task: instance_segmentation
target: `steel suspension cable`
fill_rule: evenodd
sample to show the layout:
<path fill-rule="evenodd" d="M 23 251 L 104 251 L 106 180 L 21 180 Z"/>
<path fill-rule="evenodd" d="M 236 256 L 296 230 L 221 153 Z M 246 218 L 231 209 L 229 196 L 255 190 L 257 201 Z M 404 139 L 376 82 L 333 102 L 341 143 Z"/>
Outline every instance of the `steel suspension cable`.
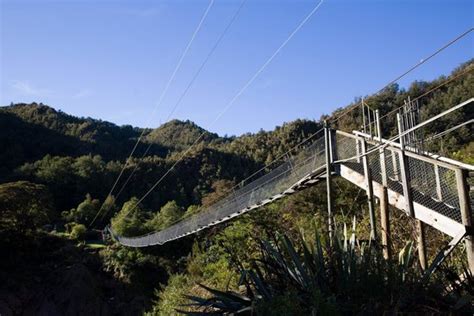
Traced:
<path fill-rule="evenodd" d="M 308 21 L 320 8 L 324 0 L 321 0 L 310 12 L 298 25 L 293 31 L 286 39 L 275 51 L 257 71 L 244 85 L 239 91 L 227 104 L 223 109 L 215 118 L 211 123 L 207 129 L 210 129 L 228 110 L 235 102 L 265 69 L 271 62 L 288 43 L 294 36 Z M 184 159 L 184 158 L 194 147 L 203 137 L 208 131 L 203 131 L 198 137 L 168 170 L 161 176 L 135 205 L 125 216 L 126 216 L 134 210 L 164 179 L 176 166 L 180 162 Z"/>
<path fill-rule="evenodd" d="M 447 115 L 453 111 L 457 110 L 474 102 L 474 97 L 464 102 L 455 106 L 450 109 L 443 112 L 430 119 L 423 122 L 413 127 L 409 130 L 405 131 L 401 134 L 393 137 L 385 143 L 381 143 L 373 148 L 369 151 L 363 154 L 357 155 L 353 157 L 336 161 L 333 163 L 342 163 L 346 161 L 356 159 L 357 157 L 361 157 L 366 156 L 374 152 L 379 150 L 380 148 L 384 148 L 388 146 L 394 140 L 405 135 L 434 121 L 446 115 Z M 181 218 L 172 222 L 168 228 L 186 219 L 187 218 Z M 157 232 L 151 232 L 142 236 L 132 237 L 133 238 L 143 238 L 154 234 Z M 310 138 L 319 133 L 317 132 L 307 138 Z M 269 179 L 265 182 L 271 181 L 273 179 Z M 455 128 L 459 128 L 459 126 Z"/>
<path fill-rule="evenodd" d="M 291 148 L 287 151 L 263 166 L 263 167 L 259 169 L 244 179 L 238 182 L 240 183 L 235 185 L 233 187 L 228 190 L 232 191 L 236 189 L 240 186 L 240 184 L 250 179 L 257 174 L 262 171 L 289 154 L 298 147 L 314 138 L 314 137 L 318 135 L 323 131 L 324 131 L 324 128 L 321 128 Z M 174 221 L 170 223 L 168 227 L 178 223 L 185 219 L 186 218 L 179 218 Z M 154 232 L 152 232 L 148 234 L 152 234 Z"/>
<path fill-rule="evenodd" d="M 472 71 L 474 71 L 474 67 L 467 67 L 466 71 L 461 72 L 450 78 L 419 96 L 418 96 L 410 101 L 414 102 L 426 96 L 439 89 L 458 78 Z M 405 106 L 403 105 L 402 105 L 388 112 L 379 118 L 380 119 L 384 118 L 398 111 Z"/>
<path fill-rule="evenodd" d="M 177 73 L 181 67 L 182 63 L 201 28 L 210 10 L 214 3 L 214 0 L 210 0 L 208 5 L 192 35 L 181 56 L 172 74 L 166 84 L 160 96 L 158 101 L 155 105 L 149 118 L 147 125 L 149 125 L 158 108 L 161 104 L 167 92 Z M 90 226 L 93 224 L 101 212 L 106 201 L 112 194 L 130 161 L 145 133 L 147 129 L 143 129 L 132 149 L 132 150 L 109 192 L 97 213 L 89 225 Z"/>
<path fill-rule="evenodd" d="M 408 145 L 416 144 L 421 143 L 426 143 L 437 139 L 443 137 L 448 134 L 454 131 L 467 125 L 472 124 L 474 123 L 474 119 L 470 119 L 470 120 L 463 122 L 452 127 L 448 129 L 441 132 L 435 134 L 431 136 L 424 140 L 419 140 L 415 142 L 409 143 Z"/>
<path fill-rule="evenodd" d="M 294 150 L 306 142 L 312 139 L 317 135 L 324 131 L 324 128 L 322 128 L 317 131 L 294 146 L 287 151 L 263 166 L 263 167 L 259 169 L 244 179 L 239 182 L 240 183 L 247 181 L 260 172 L 264 170 L 275 163 L 291 153 Z M 231 190 L 235 189 L 239 187 L 239 184 L 238 184 L 231 188 Z"/>
<path fill-rule="evenodd" d="M 179 105 L 186 95 L 189 90 L 196 80 L 215 51 L 226 34 L 237 18 L 247 0 L 242 0 L 240 5 L 237 10 L 229 21 L 229 22 L 220 35 L 207 55 L 194 75 L 180 96 L 169 114 L 165 120 L 165 122 L 169 120 L 176 111 Z M 116 195 L 116 200 L 123 191 L 137 170 L 139 165 L 137 164 L 132 171 Z M 141 158 L 143 158 L 147 155 L 153 144 L 151 141 L 142 155 Z M 102 217 L 105 217 L 105 213 Z"/>
<path fill-rule="evenodd" d="M 390 143 L 400 139 L 404 136 L 415 131 L 416 130 L 429 124 L 444 116 L 445 116 L 459 109 L 469 105 L 474 104 L 474 97 L 472 97 L 465 101 L 430 118 L 388 139 L 386 143 L 382 142 L 380 144 L 373 147 L 365 153 L 356 155 L 355 156 L 335 161 L 332 163 L 341 163 L 345 162 L 366 156 L 370 155 L 372 153 L 377 151 L 382 148 L 384 148 L 390 145 Z"/>
<path fill-rule="evenodd" d="M 444 81 L 440 84 L 427 91 L 411 100 L 411 102 L 415 102 L 439 89 L 453 81 L 463 76 L 472 71 L 474 71 L 474 67 L 473 65 L 469 65 L 465 70 L 451 77 Z M 379 117 L 380 120 L 389 116 L 397 112 L 405 106 L 406 105 L 401 105 Z M 365 127 L 369 127 L 369 124 L 366 124 Z"/>
<path fill-rule="evenodd" d="M 474 28 L 470 28 L 447 43 L 425 58 L 420 60 L 420 61 L 411 67 L 406 71 L 389 82 L 376 92 L 373 94 L 376 95 L 381 92 L 385 89 L 398 81 L 434 57 L 452 45 L 472 32 Z M 357 103 L 347 109 L 341 114 L 336 117 L 332 122 L 337 122 L 341 118 L 348 114 L 359 106 L 359 103 Z"/>

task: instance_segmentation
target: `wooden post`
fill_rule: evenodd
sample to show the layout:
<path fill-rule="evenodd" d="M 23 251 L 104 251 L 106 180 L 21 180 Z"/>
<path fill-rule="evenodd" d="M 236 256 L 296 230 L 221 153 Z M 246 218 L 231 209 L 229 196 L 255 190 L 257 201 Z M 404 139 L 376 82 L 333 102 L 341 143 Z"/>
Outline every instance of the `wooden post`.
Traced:
<path fill-rule="evenodd" d="M 254 191 L 253 189 L 250 195 L 248 204 L 247 208 L 248 207 L 252 206 L 252 201 L 254 194 L 255 189 Z"/>
<path fill-rule="evenodd" d="M 330 161 L 331 163 L 335 161 L 334 156 L 335 152 L 334 151 L 335 145 L 334 145 L 336 142 L 335 138 L 335 134 L 331 132 L 331 129 L 329 129 L 329 139 L 330 157 Z"/>
<path fill-rule="evenodd" d="M 331 153 L 332 151 L 330 137 L 331 138 L 329 125 L 327 121 L 324 121 L 325 146 L 326 168 L 326 178 L 327 196 L 328 218 L 328 226 L 330 242 L 332 243 L 333 233 L 333 216 L 332 211 L 333 207 L 332 194 L 331 171 L 332 171 L 331 164 L 332 163 L 331 158 Z"/>
<path fill-rule="evenodd" d="M 463 169 L 456 169 L 456 176 L 457 188 L 459 196 L 460 208 L 462 218 L 462 222 L 468 232 L 465 238 L 465 243 L 467 255 L 468 265 L 470 270 L 474 275 L 474 238 L 472 230 L 472 225 L 473 221 L 472 216 L 472 211 L 470 203 L 470 199 L 467 180 L 467 171 Z"/>
<path fill-rule="evenodd" d="M 426 270 L 427 266 L 426 250 L 425 241 L 425 227 L 424 223 L 417 219 L 415 219 L 416 223 L 417 242 L 418 246 L 419 260 L 422 270 Z"/>
<path fill-rule="evenodd" d="M 400 175 L 400 179 L 402 183 L 403 189 L 403 194 L 405 199 L 406 207 L 406 211 L 410 217 L 415 218 L 411 191 L 409 187 L 410 183 L 410 177 L 407 158 L 404 152 L 404 144 L 405 144 L 403 135 L 399 138 L 400 146 L 399 157 L 400 171 L 399 169 Z M 399 135 L 402 135 L 403 131 L 401 115 L 397 113 L 397 120 Z"/>
<path fill-rule="evenodd" d="M 399 171 L 396 159 L 395 152 L 392 152 L 391 159 L 392 159 L 393 171 L 394 176 L 393 180 L 396 181 L 400 181 L 399 172 Z"/>
<path fill-rule="evenodd" d="M 419 260 L 421 268 L 425 270 L 427 266 L 426 253 L 425 241 L 424 234 L 424 224 L 415 217 L 412 196 L 410 188 L 410 174 L 409 170 L 408 161 L 404 151 L 405 150 L 404 145 L 405 147 L 404 137 L 399 137 L 400 145 L 400 170 L 403 189 L 403 193 L 405 198 L 406 206 L 406 210 L 409 216 L 415 219 L 416 223 L 416 229 L 418 248 Z M 404 130 L 403 130 L 401 117 L 399 113 L 397 113 L 397 120 L 399 135 L 401 136 Z"/>
<path fill-rule="evenodd" d="M 372 112 L 370 108 L 367 105 L 368 117 L 369 133 L 371 139 L 373 137 L 372 132 L 372 128 L 371 113 Z"/>
<path fill-rule="evenodd" d="M 375 241 L 376 233 L 375 215 L 374 206 L 374 201 L 373 188 L 371 170 L 370 172 L 368 156 L 366 155 L 367 151 L 367 145 L 365 139 L 362 138 L 360 141 L 361 145 L 361 151 L 363 155 L 362 159 L 364 171 L 366 191 L 368 202 L 369 213 L 371 230 L 370 233 L 370 238 Z"/>
<path fill-rule="evenodd" d="M 356 145 L 356 151 L 357 159 L 357 163 L 360 163 L 361 161 L 360 154 L 361 156 L 360 149 L 360 144 L 358 136 L 356 139 L 355 137 Z"/>
<path fill-rule="evenodd" d="M 391 256 L 390 227 L 389 214 L 388 191 L 388 179 L 386 169 L 386 163 L 385 150 L 383 147 L 379 149 L 379 155 L 381 171 L 382 181 L 382 190 L 380 198 L 380 210 L 381 232 L 381 242 L 383 250 L 383 255 L 386 260 L 390 260 Z M 377 134 L 381 145 L 382 143 L 382 134 L 380 118 L 378 109 L 375 112 L 375 116 L 377 127 Z"/>
<path fill-rule="evenodd" d="M 286 154 L 286 158 L 292 171 L 294 170 L 293 165 L 293 164 L 290 157 L 288 153 Z"/>
<path fill-rule="evenodd" d="M 365 134 L 366 132 L 366 128 L 365 111 L 365 106 L 363 97 L 361 101 L 362 117 L 363 121 L 362 122 L 362 129 Z"/>
<path fill-rule="evenodd" d="M 441 200 L 442 202 L 443 198 L 441 187 L 441 184 L 439 170 L 438 164 L 437 166 L 435 163 L 434 168 L 435 175 L 436 187 L 437 197 L 440 202 Z"/>

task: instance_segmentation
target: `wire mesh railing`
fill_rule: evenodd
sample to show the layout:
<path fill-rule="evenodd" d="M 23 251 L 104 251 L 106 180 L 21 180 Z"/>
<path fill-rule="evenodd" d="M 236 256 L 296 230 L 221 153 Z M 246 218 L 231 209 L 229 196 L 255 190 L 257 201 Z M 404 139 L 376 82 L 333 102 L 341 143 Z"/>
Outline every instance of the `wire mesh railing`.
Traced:
<path fill-rule="evenodd" d="M 197 232 L 240 215 L 282 196 L 288 189 L 292 188 L 299 182 L 319 172 L 324 173 L 326 152 L 324 138 L 320 138 L 305 147 L 298 153 L 257 179 L 252 178 L 242 182 L 240 187 L 223 199 L 192 216 L 183 219 L 169 227 L 160 231 L 137 237 L 113 236 L 123 245 L 134 247 L 143 247 L 162 244 Z M 407 152 L 406 166 L 409 176 L 409 186 L 414 202 L 418 203 L 461 224 L 461 215 L 455 172 L 457 167 L 414 153 Z M 378 142 L 372 139 L 365 139 L 367 152 L 363 154 L 362 137 L 346 133 L 333 131 L 331 135 L 333 161 L 344 164 L 360 174 L 364 174 L 363 161 L 362 156 L 366 155 L 373 181 L 382 184 L 382 170 L 380 160 L 380 150 L 384 149 L 385 163 L 385 169 L 388 181 L 387 186 L 393 191 L 403 195 L 403 186 L 401 174 L 401 152 L 398 147 L 386 144 L 383 146 Z"/>
<path fill-rule="evenodd" d="M 319 138 L 295 155 L 290 157 L 283 163 L 259 178 L 254 180 L 250 179 L 243 183 L 239 189 L 235 190 L 225 198 L 210 206 L 201 210 L 200 212 L 192 216 L 183 219 L 171 226 L 160 231 L 154 232 L 144 236 L 132 237 L 117 236 L 111 231 L 115 238 L 123 245 L 134 247 L 144 247 L 154 245 L 159 245 L 169 241 L 174 240 L 235 217 L 274 199 L 276 196 L 280 195 L 293 186 L 299 181 L 325 166 L 325 147 L 324 138 Z"/>
<path fill-rule="evenodd" d="M 408 173 L 409 188 L 411 192 L 414 202 L 422 205 L 459 223 L 463 222 L 462 221 L 458 191 L 458 186 L 455 173 L 457 166 L 452 166 L 418 154 L 407 151 L 406 166 Z M 382 184 L 382 171 L 380 161 L 380 149 L 383 148 L 385 156 L 385 170 L 388 181 L 387 185 L 389 189 L 403 195 L 403 186 L 401 174 L 400 149 L 392 146 L 380 146 L 378 150 L 374 150 L 377 143 L 376 141 L 371 141 L 372 147 L 367 150 L 367 158 L 371 174 L 373 181 Z M 358 155 L 362 154 L 357 148 L 362 138 L 342 133 L 337 133 L 337 146 L 336 150 L 338 157 L 346 166 L 359 173 L 364 175 L 364 170 L 362 162 Z"/>

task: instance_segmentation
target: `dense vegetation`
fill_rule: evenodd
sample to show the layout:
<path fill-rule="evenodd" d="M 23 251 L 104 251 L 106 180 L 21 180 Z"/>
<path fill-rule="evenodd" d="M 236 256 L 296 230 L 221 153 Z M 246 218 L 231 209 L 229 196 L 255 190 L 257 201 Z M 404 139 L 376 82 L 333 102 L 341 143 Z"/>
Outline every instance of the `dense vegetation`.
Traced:
<path fill-rule="evenodd" d="M 345 289 L 335 290 L 340 284 L 333 280 L 316 291 L 282 282 L 289 275 L 275 269 L 275 264 L 287 264 L 293 248 L 299 257 L 307 246 L 315 256 L 315 247 L 299 239 L 316 230 L 321 238 L 326 235 L 326 198 L 324 188 L 317 186 L 234 221 L 164 246 L 144 249 L 128 249 L 113 243 L 104 246 L 92 241 L 100 238 L 100 229 L 110 222 L 118 232 L 131 236 L 161 229 L 210 205 L 229 193 L 232 187 L 321 128 L 323 120 L 297 120 L 268 131 L 229 137 L 208 133 L 149 197 L 139 204 L 138 200 L 204 130 L 192 122 L 171 121 L 153 130 L 121 126 L 89 118 L 76 118 L 44 105 L 34 104 L 14 104 L 0 108 L 0 244 L 11 255 L 0 263 L 0 281 L 8 279 L 0 288 L 0 313 L 23 313 L 28 303 L 33 312 L 66 314 L 71 306 L 85 306 L 81 311 L 91 314 L 110 313 L 138 314 L 147 311 L 151 314 L 170 315 L 177 309 L 193 310 L 197 307 L 179 306 L 202 297 L 215 297 L 232 291 L 248 295 L 240 301 L 259 305 L 253 312 L 267 314 L 306 314 L 312 311 L 345 313 L 350 309 L 362 312 L 407 311 L 419 305 L 401 304 L 401 283 L 393 283 L 382 292 L 393 297 L 393 302 L 382 302 L 373 309 L 366 309 L 374 300 L 368 291 L 364 297 L 364 282 L 349 290 L 358 292 L 361 296 L 350 300 Z M 379 94 L 365 97 L 365 102 L 383 115 L 402 105 L 405 99 L 420 96 L 462 72 L 466 73 L 419 99 L 422 118 L 438 113 L 471 97 L 474 84 L 474 60 L 453 71 L 452 75 L 429 82 L 414 82 L 407 90 L 392 85 Z M 343 181 L 336 180 L 336 220 L 340 227 L 356 218 L 358 240 L 368 239 L 368 222 L 365 197 L 359 189 Z M 472 163 L 474 151 L 472 123 L 426 145 L 428 149 Z M 467 298 L 465 289 L 460 289 L 458 299 L 443 297 L 442 303 L 436 304 L 428 297 L 437 284 L 419 285 L 416 276 L 420 274 L 415 260 L 408 260 L 405 285 L 412 290 L 423 288 L 420 300 L 438 312 L 454 311 L 454 305 Z M 412 238 L 411 220 L 393 211 L 392 247 L 395 252 L 401 251 Z M 474 108 L 467 107 L 424 129 L 427 136 L 451 127 L 474 116 Z M 374 279 L 400 278 L 397 262 L 365 271 Z M 336 122 L 336 127 L 349 131 L 360 127 L 360 111 L 354 111 Z M 78 293 L 85 300 L 70 303 L 59 291 L 79 280 Z M 431 230 L 428 248 L 431 258 L 446 238 Z M 252 273 L 266 286 L 271 286 L 271 300 L 254 300 L 260 293 Z M 283 241 L 287 249 L 280 257 L 284 261 L 266 260 L 274 247 L 281 247 Z M 126 169 L 113 197 L 105 198 L 124 164 Z M 386 119 L 383 126 L 385 136 L 395 134 L 395 121 Z M 455 253 L 447 263 L 453 269 L 462 267 L 462 256 Z M 144 134 L 133 159 L 126 161 L 133 144 Z M 354 257 L 355 260 L 381 261 L 374 248 L 372 257 Z M 327 267 L 336 266 L 341 258 L 328 257 Z M 321 256 L 339 251 L 326 246 Z M 30 294 L 46 290 L 48 297 Z M 242 271 L 247 271 L 244 283 L 239 282 Z M 331 114 L 336 117 L 348 107 L 344 107 Z M 120 189 L 128 176 L 130 180 L 125 190 Z M 286 237 L 276 237 L 276 232 L 284 232 Z M 353 248 L 354 253 L 362 253 L 360 248 Z M 90 225 L 100 209 L 100 216 Z M 255 262 L 268 263 L 259 267 Z"/>

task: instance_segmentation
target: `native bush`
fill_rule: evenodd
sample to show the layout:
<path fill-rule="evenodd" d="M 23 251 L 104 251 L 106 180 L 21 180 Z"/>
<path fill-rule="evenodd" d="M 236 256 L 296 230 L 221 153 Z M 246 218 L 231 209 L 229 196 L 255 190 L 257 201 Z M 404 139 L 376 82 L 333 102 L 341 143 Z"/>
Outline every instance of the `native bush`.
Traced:
<path fill-rule="evenodd" d="M 273 240 L 259 240 L 261 257 L 253 261 L 251 269 L 242 269 L 240 283 L 245 289 L 239 292 L 218 290 L 201 284 L 200 286 L 210 293 L 210 297 L 186 296 L 189 300 L 192 312 L 177 309 L 188 315 L 220 313 L 233 313 L 247 315 L 283 315 L 289 313 L 293 315 L 362 313 L 375 314 L 407 312 L 431 313 L 435 311 L 439 313 L 452 312 L 472 312 L 473 308 L 470 303 L 473 281 L 472 277 L 467 271 L 463 282 L 451 275 L 455 290 L 446 290 L 446 283 L 437 278 L 432 280 L 422 278 L 421 273 L 414 259 L 412 242 L 407 243 L 399 254 L 398 262 L 385 260 L 381 255 L 381 251 L 374 243 L 357 241 L 353 230 L 350 236 L 345 225 L 343 230 L 336 231 L 332 240 L 322 238 L 316 231 L 311 237 L 301 235 L 297 242 L 293 242 L 285 235 L 278 236 Z"/>

